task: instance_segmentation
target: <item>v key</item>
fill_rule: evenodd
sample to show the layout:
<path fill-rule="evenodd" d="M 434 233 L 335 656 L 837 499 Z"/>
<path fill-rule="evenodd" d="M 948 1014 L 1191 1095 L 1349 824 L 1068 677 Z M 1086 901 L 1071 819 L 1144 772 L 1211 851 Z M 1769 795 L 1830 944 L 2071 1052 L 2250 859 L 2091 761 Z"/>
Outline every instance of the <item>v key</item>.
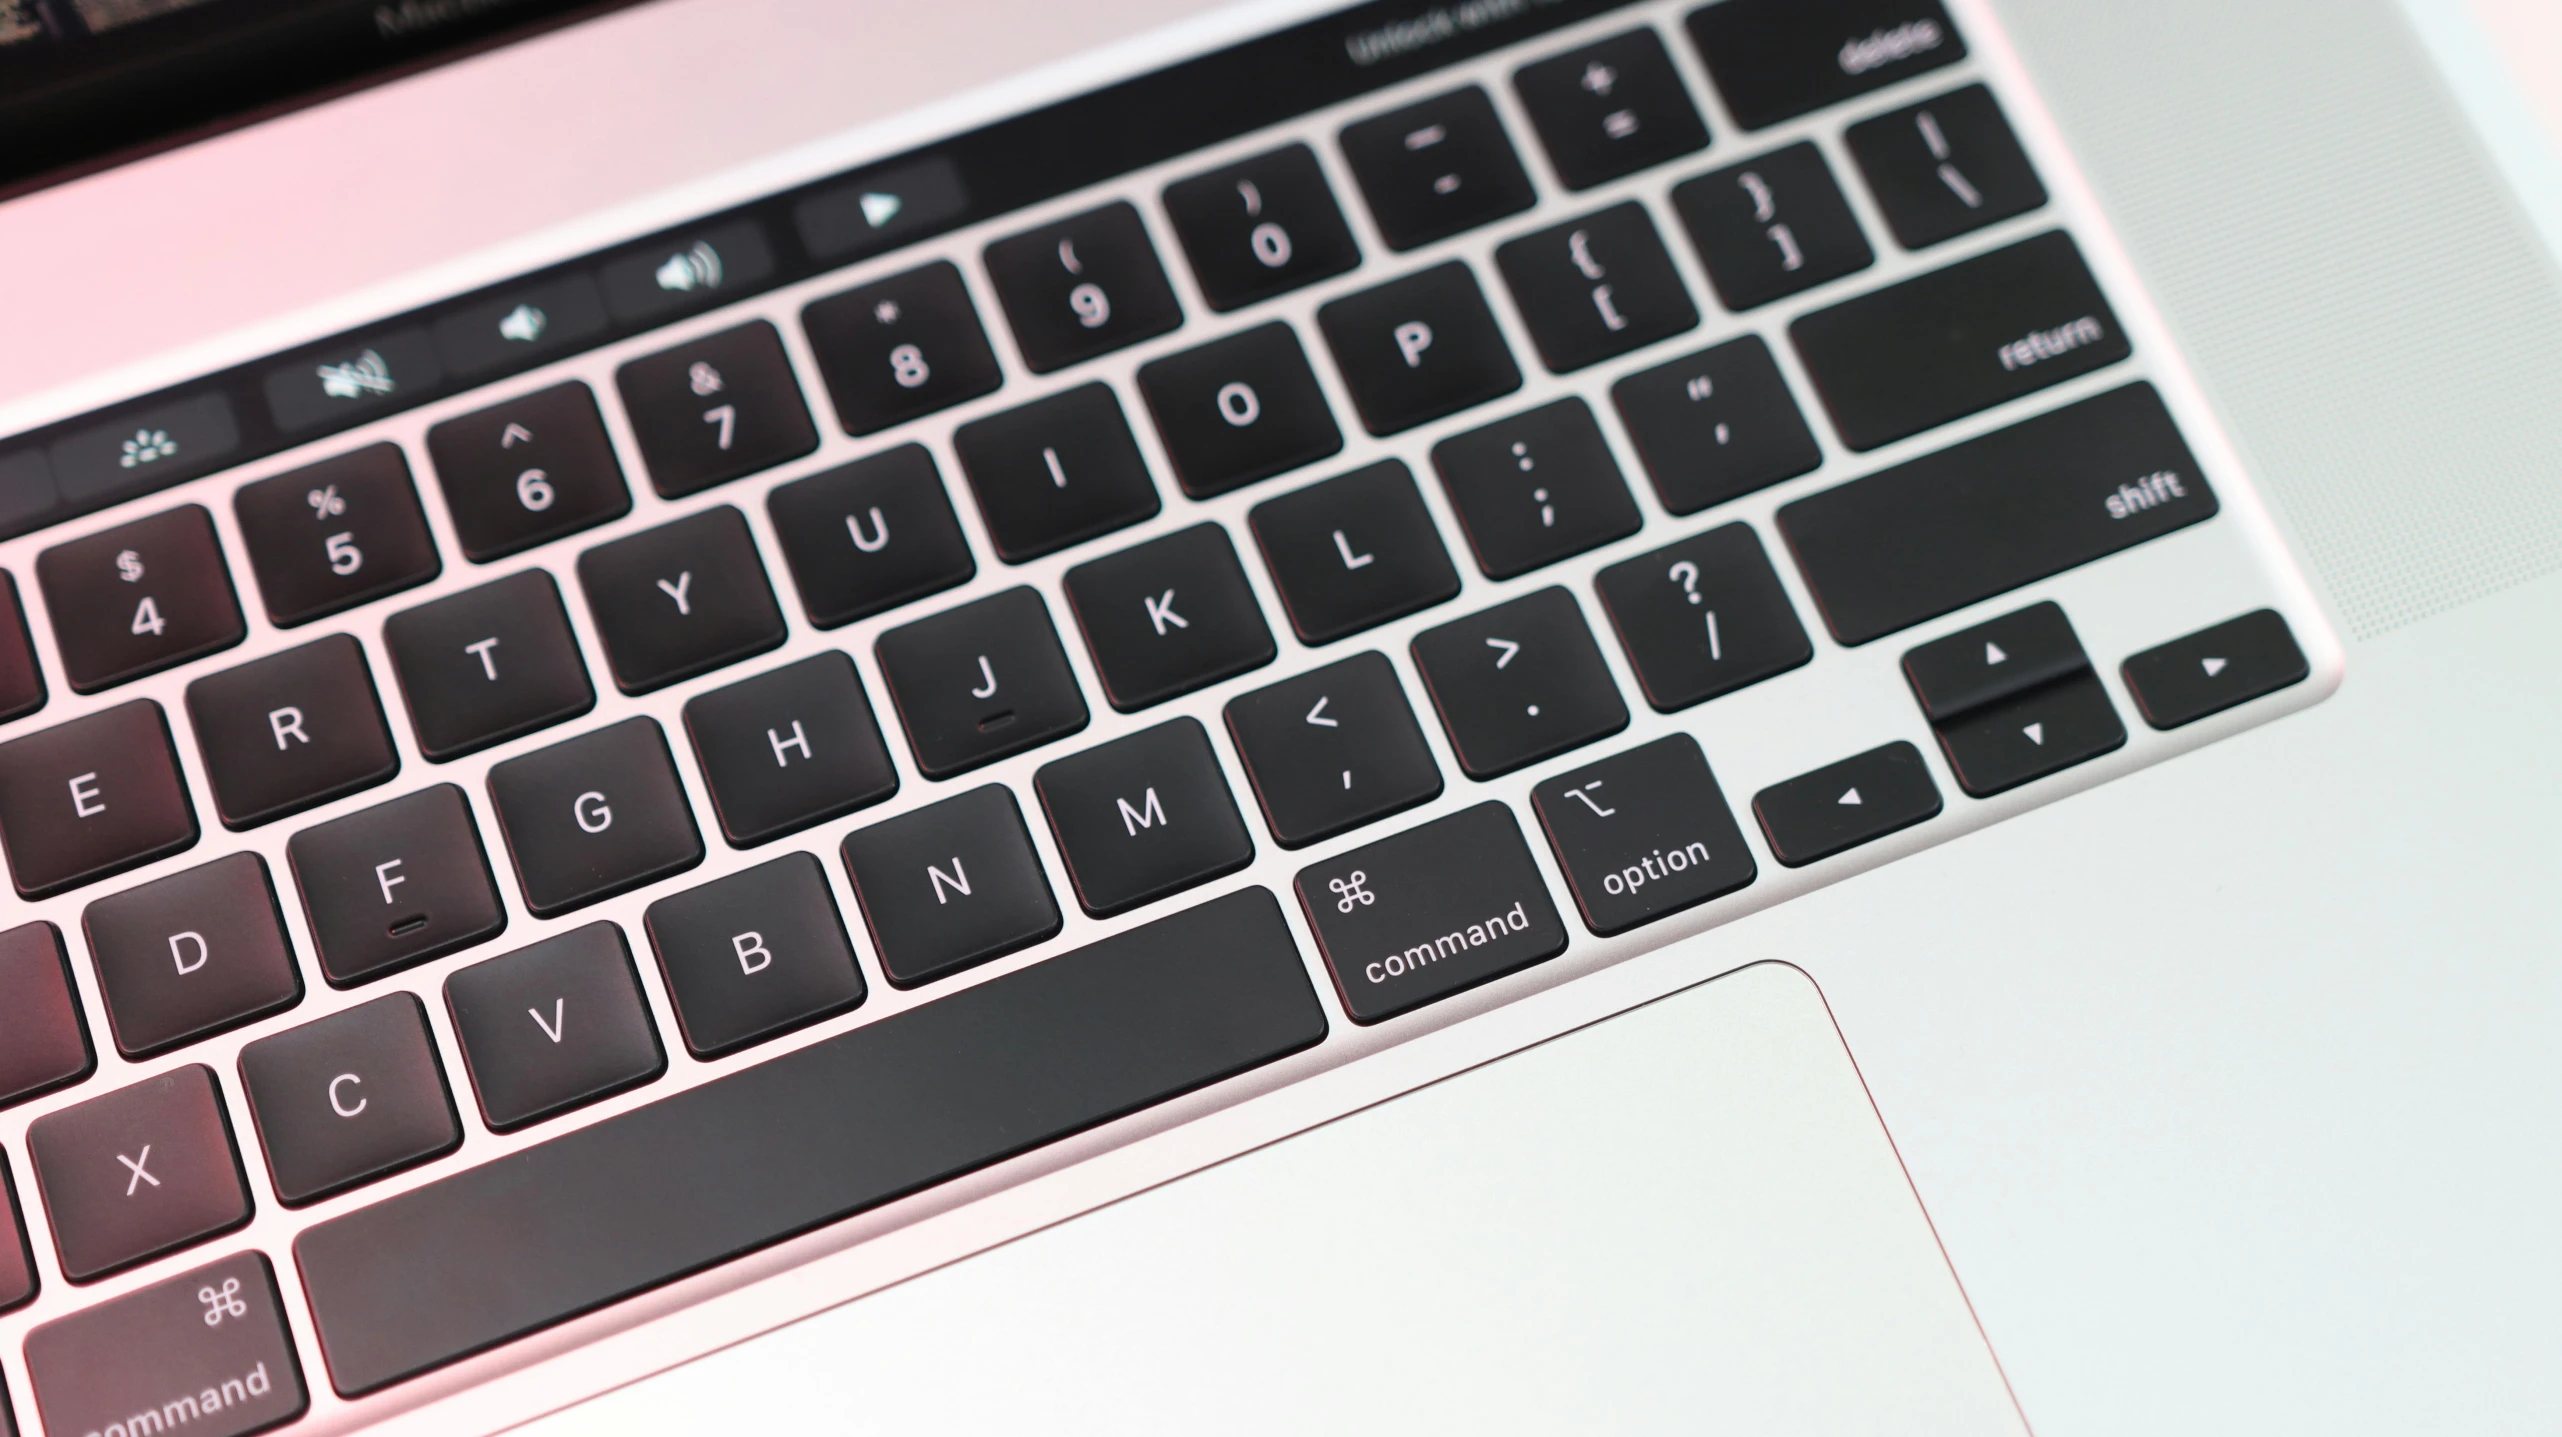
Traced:
<path fill-rule="evenodd" d="M 556 998 L 552 1018 L 547 1022 L 538 1008 L 528 1008 L 528 1013 L 553 1044 L 560 1044 L 565 1024 L 565 998 Z"/>

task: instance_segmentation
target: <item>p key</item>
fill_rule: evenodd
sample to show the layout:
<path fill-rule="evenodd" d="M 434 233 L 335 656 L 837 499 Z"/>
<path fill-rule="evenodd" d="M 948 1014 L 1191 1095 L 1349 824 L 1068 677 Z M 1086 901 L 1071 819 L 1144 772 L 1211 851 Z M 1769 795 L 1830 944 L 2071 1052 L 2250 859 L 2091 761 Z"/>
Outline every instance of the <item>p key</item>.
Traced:
<path fill-rule="evenodd" d="M 1367 431 L 1376 436 L 1392 435 L 1519 389 L 1520 374 L 1472 272 L 1462 262 L 1452 261 L 1327 303 L 1318 310 L 1318 321 Z"/>
<path fill-rule="evenodd" d="M 81 1283 L 227 1230 L 249 1219 L 250 1205 L 214 1076 L 206 1066 L 184 1066 L 36 1119 L 28 1128 L 27 1143 L 65 1277 Z"/>
<path fill-rule="evenodd" d="M 484 1119 L 494 1131 L 510 1131 L 656 1078 L 666 1061 L 646 1009 L 621 929 L 600 921 L 461 970 L 446 981 L 446 1001 Z"/>
<path fill-rule="evenodd" d="M 769 322 L 758 320 L 626 363 L 617 371 L 616 383 L 655 489 L 665 499 L 683 497 L 806 454 L 816 447 L 817 435 L 777 332 Z"/>
<path fill-rule="evenodd" d="M 136 700 L 0 744 L 0 847 L 5 847 L 15 889 L 24 899 L 47 896 L 191 847 L 199 829 L 174 757 L 163 710 L 149 700 Z"/>

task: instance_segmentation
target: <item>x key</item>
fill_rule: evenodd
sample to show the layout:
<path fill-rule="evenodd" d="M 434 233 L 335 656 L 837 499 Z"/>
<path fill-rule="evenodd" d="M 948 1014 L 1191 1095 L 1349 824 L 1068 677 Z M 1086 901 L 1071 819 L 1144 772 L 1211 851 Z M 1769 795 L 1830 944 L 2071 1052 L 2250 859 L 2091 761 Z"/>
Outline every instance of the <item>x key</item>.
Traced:
<path fill-rule="evenodd" d="M 208 1067 L 183 1067 L 37 1119 L 28 1129 L 28 1147 L 66 1278 L 82 1283 L 227 1230 L 247 1220 L 250 1208 L 214 1074 Z"/>

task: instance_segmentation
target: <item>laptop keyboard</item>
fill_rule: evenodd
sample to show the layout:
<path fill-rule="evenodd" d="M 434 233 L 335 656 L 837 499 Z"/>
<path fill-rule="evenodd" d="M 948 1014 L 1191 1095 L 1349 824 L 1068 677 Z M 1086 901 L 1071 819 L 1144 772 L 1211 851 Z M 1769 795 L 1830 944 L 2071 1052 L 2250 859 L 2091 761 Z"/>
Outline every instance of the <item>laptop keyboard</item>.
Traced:
<path fill-rule="evenodd" d="M 1620 960 L 2308 701 L 2303 600 L 2195 427 L 2169 358 L 2120 319 L 2130 298 L 1995 93 L 2004 82 L 1934 0 L 1731 0 L 1622 8 L 1019 212 L 932 232 L 966 203 L 951 164 L 908 165 L 901 190 L 819 196 L 781 240 L 752 221 L 291 356 L 262 381 L 274 433 L 324 438 L 0 545 L 0 838 L 16 897 L 0 955 L 0 1374 L 42 1431 L 209 1434 L 352 1425 L 419 1399 L 407 1382 L 577 1318 L 607 1332 L 617 1302 L 893 1202 L 932 1212 L 943 1185 L 1097 1128 L 1136 1137 Z M 81 430 L 48 450 L 64 501 L 238 430 L 191 399 L 113 446 Z M 856 263 L 763 292 L 785 244 Z"/>

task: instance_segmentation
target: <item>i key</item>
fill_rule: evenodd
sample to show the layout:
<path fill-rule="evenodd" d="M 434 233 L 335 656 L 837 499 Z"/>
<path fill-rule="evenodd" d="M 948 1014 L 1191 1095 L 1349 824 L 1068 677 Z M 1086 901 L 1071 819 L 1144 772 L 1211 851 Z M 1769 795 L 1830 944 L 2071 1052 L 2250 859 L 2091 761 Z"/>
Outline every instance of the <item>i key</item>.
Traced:
<path fill-rule="evenodd" d="M 726 838 L 735 847 L 751 846 L 881 801 L 896 793 L 899 781 L 852 660 L 840 651 L 827 651 L 785 667 L 693 698 L 683 710 L 685 724 Z"/>
<path fill-rule="evenodd" d="M 446 1002 L 483 1117 L 493 1131 L 511 1131 L 653 1079 L 665 1070 L 665 1057 L 648 1016 L 623 932 L 613 923 L 597 922 L 458 971 L 445 984 Z"/>
<path fill-rule="evenodd" d="M 1010 788 L 993 783 L 851 833 L 842 844 L 842 855 L 887 980 L 898 988 L 911 988 L 1042 941 L 1059 933 L 1063 920 Z"/>
<path fill-rule="evenodd" d="M 37 576 L 51 618 L 67 681 L 75 693 L 95 692 L 239 643 L 246 631 L 208 511 L 198 505 L 187 505 L 44 550 L 37 559 Z"/>
<path fill-rule="evenodd" d="M 1411 650 L 1463 769 L 1472 779 L 1489 779 L 1620 731 L 1629 722 L 1626 708 L 1571 594 L 1554 586 L 1417 635 Z"/>
<path fill-rule="evenodd" d="M 190 1064 L 38 1118 L 28 1128 L 27 1143 L 65 1277 L 83 1283 L 230 1229 L 249 1219 L 250 1205 L 213 1072 L 204 1066 Z"/>
<path fill-rule="evenodd" d="M 1740 313 L 1869 267 L 1875 257 L 1820 151 L 1808 140 L 1677 185 L 1670 194 L 1725 308 Z"/>
<path fill-rule="evenodd" d="M 1063 586 L 1113 707 L 1126 713 L 1270 663 L 1278 652 L 1224 528 L 1215 523 L 1204 523 L 1068 570 Z"/>
<path fill-rule="evenodd" d="M 1584 400 L 1570 397 L 1456 436 L 1434 446 L 1431 458 L 1481 568 L 1495 580 L 1514 577 L 1635 532 L 1642 519 L 1594 418 Z"/>
<path fill-rule="evenodd" d="M 278 1197 L 289 1207 L 392 1174 L 453 1149 L 462 1136 L 421 1003 L 411 993 L 393 993 L 244 1047 L 239 1068 Z"/>
<path fill-rule="evenodd" d="M 440 784 L 302 831 L 289 842 L 288 854 L 323 974 L 333 986 L 345 987 L 494 938 L 507 921 L 467 800 L 456 785 Z"/>
<path fill-rule="evenodd" d="M 1187 715 L 1041 767 L 1034 781 L 1082 906 L 1090 915 L 1109 916 L 1171 895 L 1247 865 L 1254 847 L 1202 725 Z"/>
<path fill-rule="evenodd" d="M 768 511 L 810 622 L 819 628 L 834 628 L 963 583 L 976 573 L 976 565 L 930 452 L 913 443 L 777 487 L 768 496 Z"/>
<path fill-rule="evenodd" d="M 1276 841 L 1286 848 L 1303 847 L 1438 797 L 1444 784 L 1390 662 L 1375 650 L 1236 698 L 1226 706 L 1225 719 Z"/>
<path fill-rule="evenodd" d="M 867 435 L 997 390 L 1003 376 L 956 265 L 937 261 L 810 304 L 803 312 L 803 322 L 841 424 L 848 434 Z"/>
<path fill-rule="evenodd" d="M 1518 390 L 1520 374 L 1472 272 L 1462 262 L 1452 261 L 1328 303 L 1318 310 L 1318 321 L 1367 431 L 1378 437 L 1396 433 Z"/>
<path fill-rule="evenodd" d="M 1394 250 L 1407 251 L 1531 207 L 1536 196 L 1486 92 L 1473 84 L 1346 127 L 1340 141 L 1384 239 Z"/>
<path fill-rule="evenodd" d="M 82 919 L 118 1050 L 129 1058 L 145 1056 L 294 1005 L 302 996 L 302 983 L 262 857 L 242 852 L 93 902 Z"/>
<path fill-rule="evenodd" d="M 689 1051 L 700 1058 L 725 1054 L 856 1006 L 866 994 L 852 948 L 818 859 L 795 852 L 650 905 L 644 920 Z"/>
<path fill-rule="evenodd" d="M 485 563 L 628 513 L 632 501 L 591 391 L 583 382 L 571 381 L 431 426 L 426 439 L 458 537 L 471 561 Z"/>
<path fill-rule="evenodd" d="M 874 653 L 922 773 L 930 779 L 946 778 L 1084 729 L 1090 717 L 1039 593 L 1028 587 L 1004 591 L 882 634 Z"/>
<path fill-rule="evenodd" d="M 400 765 L 360 644 L 348 635 L 337 634 L 194 681 L 186 690 L 186 705 L 222 822 L 231 829 L 245 829 L 387 781 Z"/>
<path fill-rule="evenodd" d="M 1162 505 L 1115 393 L 1102 382 L 1092 382 L 1023 406 L 961 425 L 952 440 L 992 542 L 1005 562 L 1016 565 L 1154 516 Z"/>
<path fill-rule="evenodd" d="M 1583 190 L 1700 149 L 1708 143 L 1708 133 L 1656 31 L 1643 26 L 1516 70 L 1514 84 L 1562 181 L 1569 189 Z"/>
<path fill-rule="evenodd" d="M 1810 663 L 1814 650 L 1757 536 L 1747 524 L 1733 523 L 1607 568 L 1597 578 L 1598 593 L 1652 708 L 1668 714 Z"/>
<path fill-rule="evenodd" d="M 1459 592 L 1460 580 L 1410 473 L 1401 460 L 1388 459 L 1260 504 L 1249 514 L 1249 522 L 1299 639 L 1311 645 L 1325 643 L 1448 600 Z"/>
<path fill-rule="evenodd" d="M 1359 264 L 1360 252 L 1311 149 L 1297 142 L 1166 187 L 1164 204 L 1210 308 L 1225 313 L 1349 270 Z"/>
<path fill-rule="evenodd" d="M 642 715 L 493 767 L 488 779 L 491 802 L 512 857 L 529 911 L 539 917 L 555 916 L 696 866 L 705 852 L 661 729 L 654 720 Z"/>
<path fill-rule="evenodd" d="M 403 453 L 397 444 L 379 443 L 330 460 L 245 485 L 234 496 L 234 509 L 267 614 L 279 628 L 299 625 L 431 580 L 442 568 Z"/>
<path fill-rule="evenodd" d="M 770 322 L 758 320 L 625 363 L 616 373 L 616 383 L 655 490 L 664 498 L 680 498 L 806 454 L 816 447 L 817 436 L 779 336 Z"/>
<path fill-rule="evenodd" d="M 1196 499 L 1209 498 L 1333 455 L 1342 449 L 1342 437 L 1296 336 L 1287 324 L 1276 321 L 1140 367 L 1139 384 L 1185 493 Z"/>
<path fill-rule="evenodd" d="M 1507 242 L 1495 251 L 1498 263 L 1547 368 L 1556 373 L 1570 372 L 1689 330 L 1700 320 L 1647 213 L 1634 201 Z"/>
<path fill-rule="evenodd" d="M 787 631 L 742 513 L 725 505 L 585 551 L 577 561 L 578 574 L 618 687 L 627 694 L 645 693 L 779 646 Z"/>
<path fill-rule="evenodd" d="M 192 847 L 200 832 L 175 758 L 163 710 L 150 700 L 136 700 L 0 743 L 0 846 L 6 850 L 13 883 L 21 898 L 45 897 Z"/>
<path fill-rule="evenodd" d="M 385 623 L 384 636 L 422 754 L 432 762 L 444 762 L 582 714 L 593 706 L 594 695 L 553 580 L 545 570 L 530 570 L 396 614 Z"/>
<path fill-rule="evenodd" d="M 1135 207 L 1126 201 L 1119 201 L 989 244 L 983 257 L 1027 365 L 1036 373 L 1048 373 L 1179 327 L 1183 314 Z"/>

